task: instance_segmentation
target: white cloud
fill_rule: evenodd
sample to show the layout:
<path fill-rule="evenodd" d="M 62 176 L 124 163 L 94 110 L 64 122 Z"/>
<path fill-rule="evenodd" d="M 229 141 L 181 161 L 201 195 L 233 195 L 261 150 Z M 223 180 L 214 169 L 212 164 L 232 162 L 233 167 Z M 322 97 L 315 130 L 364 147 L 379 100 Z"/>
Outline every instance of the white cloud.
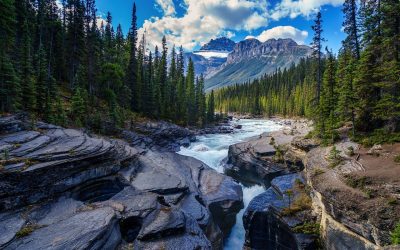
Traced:
<path fill-rule="evenodd" d="M 295 18 L 301 15 L 302 16 L 308 17 L 313 14 L 317 12 L 323 5 L 328 5 L 339 6 L 343 4 L 344 0 L 283 0 L 279 3 L 270 11 L 271 15 L 270 15 L 272 19 L 277 20 L 282 19 L 280 18 L 286 17 Z"/>
<path fill-rule="evenodd" d="M 258 37 L 250 36 L 246 37 L 246 39 L 256 38 L 262 42 L 264 42 L 270 39 L 275 38 L 273 39 L 284 38 L 290 38 L 297 42 L 299 44 L 304 44 L 305 41 L 308 36 L 308 32 L 300 30 L 291 26 L 279 26 L 263 31 Z"/>
<path fill-rule="evenodd" d="M 143 25 L 139 30 L 140 37 L 146 29 L 147 33 L 147 41 L 151 41 L 150 50 L 156 45 L 160 46 L 162 37 L 166 35 L 169 48 L 174 44 L 178 46 L 182 45 L 187 50 L 193 50 L 195 47 L 205 43 L 212 39 L 222 36 L 226 36 L 233 37 L 236 32 L 243 31 L 251 33 L 253 31 L 260 28 L 267 27 L 269 20 L 278 20 L 285 17 L 289 17 L 294 18 L 298 16 L 303 16 L 308 17 L 316 12 L 324 5 L 331 5 L 338 6 L 342 4 L 344 0 L 281 0 L 273 6 L 269 5 L 270 0 L 182 0 L 179 5 L 186 12 L 178 18 L 173 0 L 156 0 L 157 5 L 163 10 L 164 17 L 153 17 L 145 21 Z M 272 29 L 264 34 L 260 34 L 261 39 L 270 36 L 279 36 L 292 38 L 298 42 L 303 43 L 308 34 L 303 31 L 297 30 L 293 28 L 284 27 Z"/>
<path fill-rule="evenodd" d="M 170 16 L 175 15 L 176 12 L 174 2 L 173 4 L 173 0 L 156 0 L 156 2 L 162 10 L 166 16 Z"/>
<path fill-rule="evenodd" d="M 144 22 L 143 26 L 139 31 L 140 36 L 146 29 L 147 33 L 148 41 L 152 41 L 152 45 L 160 45 L 161 38 L 165 34 L 170 45 L 174 44 L 178 46 L 181 45 L 187 50 L 191 50 L 197 46 L 207 42 L 211 39 L 219 36 L 226 35 L 232 37 L 234 32 L 243 30 L 250 31 L 261 27 L 265 27 L 268 23 L 267 4 L 267 0 L 184 0 L 184 4 L 186 8 L 186 13 L 181 17 L 176 17 L 172 15 L 166 15 L 161 18 L 152 18 Z M 164 2 L 173 2 L 164 0 L 157 0 L 157 3 Z"/>

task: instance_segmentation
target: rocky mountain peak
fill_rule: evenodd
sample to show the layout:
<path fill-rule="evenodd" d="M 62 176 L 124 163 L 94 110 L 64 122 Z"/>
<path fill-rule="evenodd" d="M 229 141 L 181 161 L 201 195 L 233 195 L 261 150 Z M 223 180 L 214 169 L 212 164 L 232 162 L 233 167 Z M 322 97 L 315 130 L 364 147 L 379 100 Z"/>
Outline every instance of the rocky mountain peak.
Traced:
<path fill-rule="evenodd" d="M 222 38 L 213 39 L 209 40 L 211 41 L 207 43 L 202 46 L 200 50 L 203 51 L 232 51 L 234 48 L 236 44 L 235 42 L 230 39 L 225 37 L 220 37 Z"/>

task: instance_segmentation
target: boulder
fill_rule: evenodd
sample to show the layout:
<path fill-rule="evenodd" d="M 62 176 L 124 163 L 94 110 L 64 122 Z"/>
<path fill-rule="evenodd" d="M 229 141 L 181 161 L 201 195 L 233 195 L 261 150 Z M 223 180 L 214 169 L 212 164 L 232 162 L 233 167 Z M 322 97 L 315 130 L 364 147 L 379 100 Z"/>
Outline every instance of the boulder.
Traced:
<path fill-rule="evenodd" d="M 264 158 L 265 154 L 270 156 L 275 154 L 275 149 L 271 146 L 257 146 L 256 149 L 252 146 L 256 144 L 257 140 L 235 144 L 229 147 L 228 156 L 228 161 L 226 166 L 226 173 L 231 176 L 242 181 L 264 185 L 264 184 L 269 182 L 272 178 L 285 173 L 286 169 L 283 165 L 275 162 L 270 158 Z"/>

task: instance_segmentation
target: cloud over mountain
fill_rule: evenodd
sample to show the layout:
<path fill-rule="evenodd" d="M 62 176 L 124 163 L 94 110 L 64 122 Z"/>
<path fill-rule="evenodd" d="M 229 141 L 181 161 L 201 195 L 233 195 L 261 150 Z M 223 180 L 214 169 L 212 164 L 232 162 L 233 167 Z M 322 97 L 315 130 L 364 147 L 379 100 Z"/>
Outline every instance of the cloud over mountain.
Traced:
<path fill-rule="evenodd" d="M 246 39 L 253 38 L 255 38 L 263 42 L 273 38 L 277 39 L 280 38 L 290 38 L 297 42 L 299 44 L 304 44 L 305 41 L 308 36 L 308 32 L 307 31 L 303 31 L 291 26 L 278 26 L 264 31 L 259 35 L 255 37 L 254 36 L 250 36 L 246 37 Z"/>

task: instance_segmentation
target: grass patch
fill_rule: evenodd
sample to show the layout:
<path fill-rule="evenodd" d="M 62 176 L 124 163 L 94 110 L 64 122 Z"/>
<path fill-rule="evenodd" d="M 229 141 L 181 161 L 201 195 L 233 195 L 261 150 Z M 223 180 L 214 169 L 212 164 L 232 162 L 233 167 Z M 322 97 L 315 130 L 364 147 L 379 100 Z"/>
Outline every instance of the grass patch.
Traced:
<path fill-rule="evenodd" d="M 394 197 L 390 197 L 388 200 L 388 205 L 392 205 L 393 206 L 398 204 L 398 202 L 396 198 Z"/>
<path fill-rule="evenodd" d="M 285 162 L 284 161 L 284 157 L 285 151 L 279 144 L 278 146 L 274 145 L 274 147 L 276 151 L 274 156 L 273 157 L 273 161 L 279 163 Z"/>
<path fill-rule="evenodd" d="M 365 190 L 365 186 L 371 183 L 370 179 L 365 176 L 361 176 L 361 177 L 353 175 L 348 174 L 348 175 L 343 176 L 345 177 L 345 183 L 349 186 L 353 188 L 356 188 L 361 190 Z"/>
<path fill-rule="evenodd" d="M 29 235 L 35 231 L 35 230 L 39 228 L 38 226 L 34 225 L 27 225 L 22 228 L 16 233 L 16 237 L 19 238 L 25 237 Z"/>
<path fill-rule="evenodd" d="M 290 201 L 289 207 L 282 209 L 281 215 L 285 216 L 292 216 L 301 211 L 311 209 L 312 203 L 312 201 L 310 197 L 307 193 L 307 189 L 305 184 L 300 180 L 296 179 L 294 188 L 295 192 L 291 190 L 290 191 L 290 196 L 293 196 L 293 193 L 299 193 L 291 203 Z M 288 191 L 286 194 L 289 195 Z"/>
<path fill-rule="evenodd" d="M 391 241 L 393 245 L 399 245 L 400 243 L 400 222 L 398 222 L 393 232 L 391 232 Z"/>
<path fill-rule="evenodd" d="M 319 168 L 315 168 L 313 171 L 313 175 L 314 177 L 324 174 L 325 172 L 323 169 Z"/>
<path fill-rule="evenodd" d="M 292 232 L 306 234 L 319 235 L 320 233 L 320 224 L 316 223 L 304 223 L 304 224 L 297 226 L 292 229 L 294 231 Z"/>

